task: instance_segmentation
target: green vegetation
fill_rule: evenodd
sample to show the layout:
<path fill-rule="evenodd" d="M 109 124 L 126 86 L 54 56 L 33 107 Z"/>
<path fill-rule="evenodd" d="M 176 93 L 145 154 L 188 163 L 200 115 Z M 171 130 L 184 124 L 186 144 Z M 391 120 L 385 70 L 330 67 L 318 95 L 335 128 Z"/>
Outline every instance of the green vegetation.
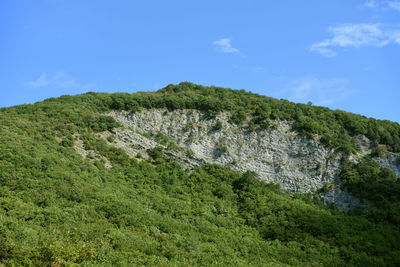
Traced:
<path fill-rule="evenodd" d="M 193 130 L 193 123 L 190 122 L 186 124 L 183 129 L 182 129 L 184 133 L 189 132 L 192 128 Z"/>
<path fill-rule="evenodd" d="M 228 150 L 227 146 L 223 144 L 217 144 L 217 146 L 215 148 L 215 153 L 217 157 L 218 157 L 227 152 Z"/>
<path fill-rule="evenodd" d="M 190 157 L 193 157 L 194 156 L 194 152 L 192 150 L 188 149 L 187 151 L 186 149 L 186 155 Z"/>
<path fill-rule="evenodd" d="M 170 109 L 195 108 L 204 110 L 209 118 L 221 111 L 229 111 L 235 114 L 232 119 L 239 124 L 245 121 L 240 119 L 250 114 L 256 117 L 255 124 L 272 119 L 287 119 L 296 121 L 296 130 L 310 135 L 319 134 L 326 140 L 326 144 L 341 148 L 355 149 L 352 136 L 363 133 L 394 151 L 398 151 L 399 125 L 395 123 L 370 119 L 340 111 L 332 111 L 324 108 L 291 103 L 240 91 L 182 83 L 169 86 L 155 93 L 119 94 L 90 93 L 78 96 L 64 96 L 34 104 L 0 109 L 0 262 L 6 266 L 56 266 L 77 264 L 106 266 L 173 265 L 283 266 L 287 265 L 308 266 L 342 266 L 346 265 L 383 266 L 400 266 L 400 230 L 398 226 L 398 213 L 388 215 L 379 221 L 367 214 L 345 214 L 325 206 L 311 196 L 291 194 L 280 190 L 278 186 L 257 180 L 252 172 L 240 173 L 214 165 L 206 165 L 189 172 L 162 153 L 163 148 L 157 147 L 149 152 L 150 160 L 130 158 L 123 150 L 113 147 L 105 140 L 97 138 L 95 133 L 112 129 L 120 125 L 112 119 L 99 113 L 112 109 L 124 109 L 136 112 L 142 108 L 165 107 Z M 378 205 L 393 201 L 398 204 L 398 188 L 389 173 L 383 170 L 369 172 L 372 160 L 358 167 L 347 163 L 343 176 L 347 187 Z M 91 161 L 82 159 L 74 150 L 73 143 L 78 138 L 82 140 L 86 149 L 92 150 L 111 161 L 113 168 L 106 169 L 104 160 Z M 157 137 L 161 142 L 165 141 L 162 135 Z M 379 206 L 395 210 L 394 206 Z"/>
<path fill-rule="evenodd" d="M 222 130 L 223 127 L 221 121 L 217 121 L 213 128 L 214 131 L 218 131 Z"/>
<path fill-rule="evenodd" d="M 354 195 L 365 201 L 368 206 L 367 218 L 377 222 L 382 222 L 387 221 L 395 225 L 400 225 L 400 185 L 396 176 L 390 169 L 384 168 L 380 168 L 377 162 L 376 162 L 369 156 L 365 156 L 362 161 L 357 164 L 351 163 L 345 160 L 343 163 L 343 169 L 341 173 L 341 179 L 343 182 L 343 186 L 345 187 Z"/>
<path fill-rule="evenodd" d="M 166 146 L 171 142 L 169 137 L 161 132 L 157 132 L 157 135 L 156 133 L 155 138 L 156 142 L 157 142 L 162 145 Z"/>
<path fill-rule="evenodd" d="M 229 121 L 231 123 L 237 124 L 237 125 L 241 126 L 244 122 L 245 121 L 247 116 L 245 111 L 242 109 L 237 109 L 239 110 L 232 111 L 231 117 Z"/>
<path fill-rule="evenodd" d="M 277 119 L 295 121 L 295 130 L 304 135 L 312 138 L 318 135 L 323 143 L 328 146 L 342 150 L 348 153 L 353 153 L 356 149 L 354 137 L 361 134 L 366 136 L 376 144 L 384 144 L 391 152 L 400 152 L 400 125 L 394 122 L 378 120 L 338 110 L 334 111 L 324 107 L 293 103 L 286 100 L 277 100 L 273 98 L 262 96 L 241 90 L 234 90 L 212 86 L 207 87 L 186 82 L 175 85 L 170 85 L 154 93 L 140 92 L 135 94 L 121 93 L 114 94 L 100 93 L 89 93 L 75 97 L 64 96 L 59 99 L 49 99 L 44 102 L 49 103 L 56 101 L 63 103 L 73 102 L 82 105 L 90 105 L 91 109 L 99 111 L 105 111 L 113 109 L 130 111 L 134 112 L 139 111 L 143 108 L 166 108 L 170 110 L 181 109 L 197 109 L 205 112 L 205 118 L 214 118 L 218 112 L 227 111 L 231 113 L 231 121 L 241 126 L 248 115 L 254 116 L 249 126 L 252 130 L 257 125 L 261 128 L 269 127 L 269 121 Z M 108 123 L 105 118 L 100 118 L 99 122 Z M 105 124 L 100 124 L 99 128 L 104 129 Z"/>
<path fill-rule="evenodd" d="M 107 137 L 107 141 L 111 143 L 113 143 L 115 141 L 115 137 L 112 135 L 111 135 Z"/>

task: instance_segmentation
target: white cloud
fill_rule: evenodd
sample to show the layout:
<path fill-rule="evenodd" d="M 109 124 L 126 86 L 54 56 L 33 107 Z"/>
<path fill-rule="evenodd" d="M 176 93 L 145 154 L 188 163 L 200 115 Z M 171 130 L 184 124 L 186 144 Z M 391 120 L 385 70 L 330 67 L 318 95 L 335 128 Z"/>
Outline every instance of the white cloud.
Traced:
<path fill-rule="evenodd" d="M 48 73 L 43 73 L 35 80 L 27 82 L 27 85 L 31 87 L 37 88 L 46 87 L 51 87 L 65 89 L 65 88 L 72 89 L 87 87 L 89 85 L 83 85 L 76 82 L 76 80 L 71 77 L 66 73 L 62 71 L 58 71 L 52 75 L 46 74 Z"/>
<path fill-rule="evenodd" d="M 334 57 L 338 54 L 336 52 L 328 48 L 322 46 L 325 44 L 321 43 L 318 43 L 313 45 L 310 50 L 313 51 L 315 51 L 326 57 Z"/>
<path fill-rule="evenodd" d="M 46 86 L 51 82 L 47 79 L 47 75 L 46 73 L 42 73 L 39 77 L 39 78 L 33 81 L 28 82 L 27 84 L 32 87 L 42 87 Z"/>
<path fill-rule="evenodd" d="M 400 1 L 396 0 L 388 1 L 390 0 L 369 0 L 363 3 L 365 7 L 377 10 L 381 10 L 394 9 L 392 10 L 400 11 Z"/>
<path fill-rule="evenodd" d="M 236 48 L 232 47 L 231 43 L 231 39 L 227 38 L 223 38 L 219 40 L 213 42 L 213 45 L 216 46 L 216 49 L 221 52 L 228 53 L 236 53 L 240 51 Z"/>
<path fill-rule="evenodd" d="M 381 47 L 390 44 L 400 44 L 400 25 L 389 25 L 378 23 L 374 24 L 344 24 L 327 29 L 332 36 L 332 38 L 313 44 L 310 49 L 311 51 L 319 53 L 324 56 L 331 57 L 336 56 L 335 47 L 360 47 L 364 46 Z"/>
<path fill-rule="evenodd" d="M 320 105 L 324 106 L 332 104 L 343 100 L 357 92 L 348 88 L 348 83 L 347 79 L 340 78 L 330 79 L 323 79 L 313 76 L 306 76 L 287 82 L 284 88 L 280 90 L 273 93 L 273 96 L 279 98 L 284 98 L 296 102 L 306 103 L 309 101 L 313 102 L 316 105 Z"/>

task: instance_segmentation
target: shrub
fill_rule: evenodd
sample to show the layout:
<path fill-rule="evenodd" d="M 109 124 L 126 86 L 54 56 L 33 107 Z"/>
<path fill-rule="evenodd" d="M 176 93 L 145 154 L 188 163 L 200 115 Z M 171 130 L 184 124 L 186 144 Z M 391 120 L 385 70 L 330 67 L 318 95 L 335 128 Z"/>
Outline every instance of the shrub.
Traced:
<path fill-rule="evenodd" d="M 61 145 L 65 147 L 72 147 L 74 144 L 74 140 L 72 136 L 70 135 L 68 136 L 62 139 L 64 140 L 61 141 Z"/>
<path fill-rule="evenodd" d="M 371 156 L 375 157 L 379 157 L 382 156 L 382 152 L 383 152 L 381 148 L 377 146 L 374 146 L 371 150 Z"/>
<path fill-rule="evenodd" d="M 109 135 L 107 138 L 107 141 L 111 143 L 113 143 L 115 141 L 115 137 L 113 135 Z"/>
<path fill-rule="evenodd" d="M 222 130 L 223 127 L 221 121 L 217 121 L 213 128 L 213 130 L 217 131 Z"/>
<path fill-rule="evenodd" d="M 245 111 L 240 109 L 241 110 L 233 111 L 229 121 L 230 123 L 234 123 L 239 126 L 241 126 L 246 119 L 247 115 Z"/>
<path fill-rule="evenodd" d="M 228 151 L 228 150 L 227 146 L 222 144 L 219 144 L 215 147 L 214 154 L 217 157 L 219 157 Z"/>
<path fill-rule="evenodd" d="M 190 149 L 189 148 L 186 152 L 186 155 L 190 157 L 194 157 L 194 152 Z"/>

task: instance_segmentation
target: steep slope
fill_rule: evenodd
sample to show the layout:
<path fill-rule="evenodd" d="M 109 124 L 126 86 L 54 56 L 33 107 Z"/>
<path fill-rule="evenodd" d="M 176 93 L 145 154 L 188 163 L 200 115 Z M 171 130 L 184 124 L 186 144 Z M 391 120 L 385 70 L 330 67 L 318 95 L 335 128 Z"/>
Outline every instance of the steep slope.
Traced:
<path fill-rule="evenodd" d="M 114 135 L 117 141 L 118 147 L 125 149 L 132 155 L 139 153 L 145 155 L 147 150 L 160 145 L 160 135 L 175 144 L 175 150 L 183 150 L 187 153 L 171 153 L 183 166 L 191 168 L 205 163 L 220 164 L 241 172 L 254 171 L 259 179 L 279 184 L 284 189 L 292 192 L 307 193 L 317 192 L 328 187 L 332 190 L 326 190 L 320 195 L 327 201 L 336 205 L 342 209 L 354 208 L 360 205 L 359 201 L 346 191 L 341 189 L 341 181 L 339 175 L 342 169 L 341 162 L 344 153 L 323 145 L 318 140 L 305 137 L 293 131 L 293 122 L 274 120 L 268 121 L 270 127 L 253 131 L 248 131 L 248 123 L 252 118 L 248 118 L 242 127 L 229 122 L 230 113 L 221 113 L 212 119 L 205 118 L 205 113 L 195 110 L 176 110 L 171 112 L 166 109 L 152 109 L 133 113 L 125 111 L 113 111 L 106 114 L 123 124 L 126 128 L 115 129 Z M 391 169 L 396 175 L 400 177 L 400 167 L 397 163 L 398 154 L 382 151 L 379 157 L 374 158 L 382 167 Z M 356 141 L 361 150 L 351 157 L 354 162 L 358 161 L 364 156 L 370 153 L 371 142 L 365 136 Z M 147 140 L 143 141 L 143 133 L 147 133 Z M 169 153 L 174 151 L 169 148 Z"/>
<path fill-rule="evenodd" d="M 227 166 L 234 170 L 243 172 L 248 171 L 254 171 L 260 179 L 279 184 L 286 190 L 303 193 L 315 192 L 329 184 L 339 184 L 338 178 L 341 168 L 341 153 L 336 153 L 331 149 L 321 145 L 318 141 L 302 137 L 292 131 L 292 124 L 284 121 L 271 121 L 271 127 L 264 130 L 250 132 L 234 124 L 229 123 L 229 114 L 220 114 L 211 120 L 204 119 L 204 114 L 198 111 L 188 110 L 177 110 L 170 113 L 166 110 L 154 109 L 135 113 L 121 112 L 107 113 L 134 132 L 127 135 L 127 129 L 122 130 L 116 129 L 116 139 L 127 144 L 123 148 L 143 144 L 142 138 L 136 139 L 134 133 L 141 132 L 165 135 L 172 139 L 178 146 L 193 153 L 182 153 L 181 162 L 189 168 L 197 166 L 202 163 L 213 163 Z M 335 190 L 336 198 L 328 198 L 341 207 L 345 208 L 357 205 L 358 201 L 340 190 Z M 146 154 L 146 149 L 153 148 L 159 144 L 155 142 L 138 148 L 136 153 Z"/>
<path fill-rule="evenodd" d="M 40 103 L 0 109 L 0 262 L 6 266 L 19 265 L 205 265 L 277 266 L 294 265 L 304 266 L 381 265 L 395 266 L 400 264 L 399 189 L 396 175 L 388 169 L 381 169 L 377 162 L 397 170 L 399 125 L 395 123 L 370 119 L 348 113 L 276 100 L 240 91 L 182 83 L 153 93 L 121 94 L 88 94 L 49 99 Z M 320 202 L 316 195 L 291 193 L 313 191 L 325 184 L 323 178 L 341 181 L 340 190 L 347 190 L 364 201 L 364 209 L 343 213 Z M 290 173 L 300 176 L 297 187 L 291 188 Z M 280 182 L 289 192 L 259 179 Z M 268 171 L 269 164 L 282 165 L 281 170 Z M 322 165 L 324 156 L 332 159 L 328 165 Z M 320 171 L 327 174 L 317 175 L 317 162 L 321 162 Z M 258 158 L 266 159 L 265 165 L 257 165 Z M 311 152 L 310 159 L 298 152 Z M 318 193 L 330 190 L 328 183 Z M 307 115 L 296 117 L 300 111 Z"/>

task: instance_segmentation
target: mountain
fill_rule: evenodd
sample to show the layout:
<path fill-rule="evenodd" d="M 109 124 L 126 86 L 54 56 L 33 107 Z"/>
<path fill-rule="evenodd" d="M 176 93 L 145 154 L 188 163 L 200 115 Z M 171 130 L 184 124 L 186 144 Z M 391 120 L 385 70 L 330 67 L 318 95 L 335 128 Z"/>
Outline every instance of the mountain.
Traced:
<path fill-rule="evenodd" d="M 0 265 L 11 266 L 115 265 L 120 266 L 155 265 L 326 266 L 400 266 L 400 184 L 400 125 L 394 122 L 377 120 L 346 112 L 270 98 L 239 90 L 203 86 L 184 82 L 177 85 L 170 85 L 156 92 L 120 93 L 115 94 L 93 93 L 49 99 L 32 105 L 23 105 L 0 109 Z"/>

